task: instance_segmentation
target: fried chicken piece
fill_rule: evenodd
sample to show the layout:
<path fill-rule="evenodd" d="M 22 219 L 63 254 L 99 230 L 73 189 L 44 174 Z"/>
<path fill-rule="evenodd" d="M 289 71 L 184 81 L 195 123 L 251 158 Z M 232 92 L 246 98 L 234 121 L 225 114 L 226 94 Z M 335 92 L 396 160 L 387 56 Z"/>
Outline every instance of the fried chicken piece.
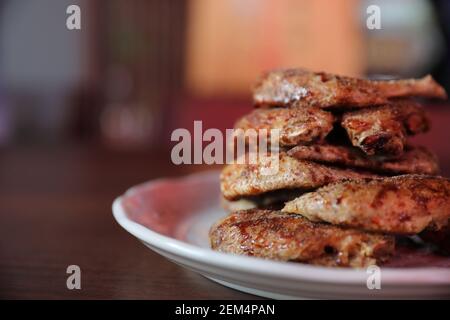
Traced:
<path fill-rule="evenodd" d="M 425 132 L 429 129 L 429 122 L 423 109 L 416 103 L 410 100 L 400 100 L 386 105 L 352 112 L 348 112 L 343 115 L 341 124 L 346 131 L 353 145 L 360 148 L 368 155 L 379 155 L 398 156 L 403 153 L 407 135 L 413 135 L 418 133 Z"/>
<path fill-rule="evenodd" d="M 347 181 L 329 185 L 310 193 L 305 194 L 294 200 L 287 203 L 282 210 L 283 212 L 300 214 L 314 221 L 323 221 L 338 225 L 394 234 L 418 234 L 426 229 L 439 230 L 448 224 L 450 216 L 450 180 L 440 177 L 417 175 L 405 175 L 371 180 L 363 179 L 356 181 Z"/>
<path fill-rule="evenodd" d="M 325 144 L 323 145 L 301 146 L 295 147 L 287 151 L 288 155 L 300 160 L 313 161 L 321 163 L 366 169 L 381 173 L 396 174 L 423 174 L 434 175 L 439 172 L 439 167 L 437 157 L 431 152 L 424 147 L 407 147 L 405 151 L 399 158 L 393 159 L 382 159 L 375 157 L 369 157 L 357 148 L 351 147 Z"/>
<path fill-rule="evenodd" d="M 280 129 L 279 140 L 280 146 L 293 146 L 301 144 L 309 144 L 323 141 L 324 139 L 333 128 L 334 118 L 332 114 L 317 108 L 308 107 L 310 108 L 291 108 L 257 109 L 237 121 L 234 129 L 240 129 L 247 130 L 252 129 L 257 130 L 266 129 L 270 135 L 270 129 Z M 243 131 L 235 131 L 241 134 Z"/>
<path fill-rule="evenodd" d="M 210 240 L 212 249 L 223 252 L 235 254 L 252 256 L 283 261 L 293 261 L 325 266 L 362 268 L 385 261 L 395 252 L 395 237 L 376 234 L 372 234 L 350 229 L 344 229 L 326 224 L 312 222 L 298 215 L 287 215 L 279 211 L 261 210 L 255 209 L 233 213 L 215 224 L 210 231 Z"/>
<path fill-rule="evenodd" d="M 248 162 L 244 164 L 230 164 L 224 167 L 221 174 L 221 189 L 223 197 L 229 200 L 234 200 L 244 197 L 257 195 L 276 190 L 285 189 L 291 189 L 312 190 L 327 184 L 347 179 L 356 179 L 364 177 L 376 177 L 376 175 L 368 173 L 355 171 L 347 169 L 336 168 L 330 167 L 312 162 L 302 161 L 289 156 L 284 153 L 280 153 L 279 158 L 278 165 L 272 161 L 260 161 L 256 164 L 252 164 Z M 264 171 L 271 168 L 279 170 L 273 170 L 272 174 L 268 174 Z"/>
<path fill-rule="evenodd" d="M 414 96 L 445 99 L 447 97 L 444 89 L 429 76 L 419 79 L 395 80 L 375 80 L 360 79 L 320 72 L 312 72 L 302 69 L 286 69 L 267 72 L 261 77 L 254 88 L 253 100 L 256 106 L 263 107 L 289 107 L 295 103 L 295 107 L 306 107 L 313 106 L 323 108 L 348 108 L 365 107 L 383 104 L 388 102 L 388 98 Z"/>

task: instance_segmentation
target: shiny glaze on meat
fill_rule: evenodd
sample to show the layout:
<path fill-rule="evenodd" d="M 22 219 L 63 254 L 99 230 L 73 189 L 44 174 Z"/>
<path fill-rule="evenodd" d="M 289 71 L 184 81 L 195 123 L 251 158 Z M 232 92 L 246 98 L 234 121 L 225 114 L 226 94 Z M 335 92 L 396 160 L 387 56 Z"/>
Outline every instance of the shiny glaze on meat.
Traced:
<path fill-rule="evenodd" d="M 252 129 L 258 130 L 265 129 L 270 133 L 270 129 L 279 129 L 280 133 L 279 138 L 280 146 L 293 146 L 303 144 L 309 144 L 323 141 L 333 127 L 334 118 L 332 114 L 317 108 L 289 108 L 257 109 L 237 121 L 234 129 L 241 129 L 245 130 Z"/>
<path fill-rule="evenodd" d="M 346 229 L 326 224 L 312 222 L 298 215 L 287 215 L 279 211 L 263 210 L 254 209 L 236 212 L 216 223 L 210 230 L 210 237 L 211 247 L 215 250 L 228 253 L 252 256 L 284 261 L 293 261 L 325 266 L 332 266 L 361 268 L 384 261 L 395 252 L 395 242 L 394 237 L 367 233 L 351 229 Z"/>

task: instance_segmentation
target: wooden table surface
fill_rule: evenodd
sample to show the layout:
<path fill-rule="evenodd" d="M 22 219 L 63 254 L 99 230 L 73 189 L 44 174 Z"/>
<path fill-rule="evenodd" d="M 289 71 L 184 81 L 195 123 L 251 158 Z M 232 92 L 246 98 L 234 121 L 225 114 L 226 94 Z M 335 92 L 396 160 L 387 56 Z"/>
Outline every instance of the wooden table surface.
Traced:
<path fill-rule="evenodd" d="M 113 199 L 131 186 L 153 178 L 164 176 L 178 176 L 201 168 L 172 166 L 165 152 L 139 153 L 134 152 L 120 153 L 86 147 L 36 148 L 0 149 L 0 298 L 23 299 L 56 299 L 60 298 L 77 299 L 242 299 L 254 297 L 224 287 L 170 262 L 148 249 L 119 226 L 112 217 L 111 206 Z M 66 286 L 66 267 L 73 264 L 81 267 L 81 290 L 68 290 Z"/>

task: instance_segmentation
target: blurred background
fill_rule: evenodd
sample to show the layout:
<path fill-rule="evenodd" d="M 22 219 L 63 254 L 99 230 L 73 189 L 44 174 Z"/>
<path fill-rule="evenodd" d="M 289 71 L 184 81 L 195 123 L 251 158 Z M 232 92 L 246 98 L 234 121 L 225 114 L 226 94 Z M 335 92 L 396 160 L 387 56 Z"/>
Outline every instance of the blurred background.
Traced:
<path fill-rule="evenodd" d="M 204 120 L 204 127 L 231 128 L 235 118 L 251 109 L 251 86 L 261 71 L 274 68 L 297 66 L 355 76 L 374 76 L 391 75 L 405 77 L 417 77 L 429 73 L 450 90 L 450 4 L 446 1 L 408 0 L 344 0 L 340 1 L 272 0 L 219 1 L 199 0 L 182 1 L 170 0 L 42 0 L 38 1 L 16 0 L 0 0 L 0 150 L 31 148 L 65 148 L 85 146 L 95 149 L 129 153 L 158 151 L 152 155 L 169 160 L 170 134 L 173 129 L 181 127 L 192 129 L 194 120 Z M 432 133 L 415 138 L 421 143 L 426 143 L 440 155 L 443 162 L 450 159 L 450 150 L 442 138 L 450 135 L 446 127 L 450 120 L 447 106 L 430 105 L 429 110 L 434 124 Z M 66 7 L 76 3 L 81 9 L 81 30 L 67 30 L 66 25 Z M 366 27 L 367 7 L 374 4 L 381 8 L 381 30 L 370 30 Z"/>

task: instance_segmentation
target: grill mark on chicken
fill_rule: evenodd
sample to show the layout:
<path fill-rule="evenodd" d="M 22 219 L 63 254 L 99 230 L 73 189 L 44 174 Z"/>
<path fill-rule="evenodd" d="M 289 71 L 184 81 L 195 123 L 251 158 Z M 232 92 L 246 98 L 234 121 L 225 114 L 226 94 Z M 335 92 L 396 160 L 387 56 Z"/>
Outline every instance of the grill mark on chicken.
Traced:
<path fill-rule="evenodd" d="M 228 253 L 252 256 L 285 261 L 292 261 L 327 266 L 362 268 L 369 265 L 382 263 L 394 253 L 395 247 L 395 239 L 391 236 L 367 233 L 351 229 L 344 229 L 326 224 L 312 222 L 298 215 L 287 215 L 279 211 L 253 209 L 236 212 L 216 223 L 210 230 L 210 237 L 211 247 L 215 250 Z"/>
<path fill-rule="evenodd" d="M 450 217 L 450 180 L 442 177 L 418 175 L 404 175 L 394 177 L 348 181 L 332 184 L 319 189 L 317 191 L 305 194 L 287 203 L 281 211 L 300 214 L 314 221 L 324 221 L 333 224 L 373 231 L 397 234 L 417 234 L 428 229 L 439 229 L 444 227 L 448 224 Z"/>
<path fill-rule="evenodd" d="M 376 193 L 370 205 L 373 209 L 378 209 L 382 207 L 388 196 L 390 192 L 396 192 L 399 190 L 398 186 L 390 184 L 388 185 L 381 185 L 379 190 Z M 404 216 L 406 214 L 402 212 L 401 214 L 400 212 L 400 216 Z M 341 203 L 342 201 L 342 196 L 341 198 Z"/>
<path fill-rule="evenodd" d="M 358 108 L 384 104 L 388 102 L 388 98 L 411 96 L 446 99 L 447 95 L 444 89 L 429 76 L 418 79 L 392 80 L 387 81 L 360 79 L 330 74 L 322 72 L 312 72 L 302 69 L 286 69 L 268 72 L 263 75 L 255 85 L 253 99 L 256 106 L 261 107 L 288 107 L 292 106 L 299 107 L 308 107 L 313 106 L 323 108 Z"/>
<path fill-rule="evenodd" d="M 380 173 L 391 174 L 424 174 L 433 175 L 439 173 L 439 167 L 437 157 L 424 147 L 415 147 L 407 146 L 405 151 L 400 157 L 393 159 L 385 159 L 378 157 L 370 157 L 365 154 L 359 148 L 324 144 L 323 145 L 299 146 L 293 148 L 287 151 L 288 155 L 300 160 L 313 161 L 327 164 L 365 169 Z"/>
<path fill-rule="evenodd" d="M 429 122 L 424 111 L 419 104 L 410 100 L 400 100 L 386 105 L 345 113 L 342 118 L 341 125 L 346 131 L 353 145 L 359 148 L 369 155 L 377 155 L 398 156 L 403 153 L 407 135 L 413 135 L 418 133 L 425 132 L 429 129 Z"/>

